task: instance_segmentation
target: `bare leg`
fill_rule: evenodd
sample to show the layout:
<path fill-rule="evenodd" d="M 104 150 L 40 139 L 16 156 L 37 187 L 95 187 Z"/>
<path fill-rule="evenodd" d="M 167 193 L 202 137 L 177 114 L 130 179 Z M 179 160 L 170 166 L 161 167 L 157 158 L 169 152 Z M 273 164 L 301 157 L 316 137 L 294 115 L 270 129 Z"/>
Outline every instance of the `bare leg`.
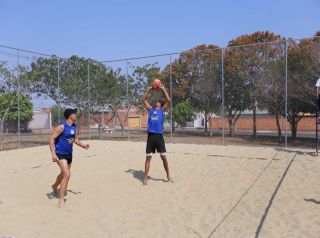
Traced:
<path fill-rule="evenodd" d="M 146 157 L 145 166 L 145 174 L 144 178 L 143 185 L 147 185 L 148 181 L 148 175 L 150 167 L 150 164 L 152 156 L 148 156 Z"/>
<path fill-rule="evenodd" d="M 173 182 L 173 181 L 170 176 L 169 171 L 168 161 L 167 160 L 166 155 L 160 155 L 161 158 L 163 162 L 163 165 L 167 175 L 168 182 Z"/>
<path fill-rule="evenodd" d="M 61 169 L 62 175 L 62 179 L 60 185 L 60 190 L 59 207 L 61 208 L 65 207 L 64 206 L 65 201 L 64 200 L 65 193 L 67 189 L 68 182 L 70 177 L 70 168 L 68 165 L 67 160 L 60 160 L 58 163 Z"/>
<path fill-rule="evenodd" d="M 58 195 L 58 193 L 57 189 L 61 182 L 62 178 L 62 172 L 60 172 L 60 173 L 57 177 L 55 182 L 52 186 L 53 191 L 56 196 Z"/>
<path fill-rule="evenodd" d="M 58 196 L 58 190 L 57 190 L 60 184 L 63 177 L 62 172 L 61 170 L 60 173 L 57 177 L 55 182 L 52 186 L 53 191 L 55 196 Z M 71 164 L 68 165 L 69 169 L 71 168 Z M 58 166 L 60 167 L 59 163 Z"/>

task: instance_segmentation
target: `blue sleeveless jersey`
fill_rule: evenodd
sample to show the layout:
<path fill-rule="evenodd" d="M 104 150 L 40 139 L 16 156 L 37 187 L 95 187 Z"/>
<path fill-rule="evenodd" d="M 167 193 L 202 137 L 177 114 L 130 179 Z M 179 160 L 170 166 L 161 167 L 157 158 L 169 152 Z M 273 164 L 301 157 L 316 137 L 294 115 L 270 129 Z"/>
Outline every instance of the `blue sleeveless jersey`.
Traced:
<path fill-rule="evenodd" d="M 151 133 L 162 134 L 163 132 L 164 113 L 164 112 L 162 108 L 157 110 L 153 108 L 152 107 L 148 114 L 148 127 L 147 131 Z"/>
<path fill-rule="evenodd" d="M 71 155 L 73 151 L 73 144 L 76 134 L 76 125 L 74 124 L 70 126 L 66 121 L 63 123 L 64 127 L 64 131 L 56 138 L 55 142 L 55 146 L 56 154 L 59 155 Z"/>

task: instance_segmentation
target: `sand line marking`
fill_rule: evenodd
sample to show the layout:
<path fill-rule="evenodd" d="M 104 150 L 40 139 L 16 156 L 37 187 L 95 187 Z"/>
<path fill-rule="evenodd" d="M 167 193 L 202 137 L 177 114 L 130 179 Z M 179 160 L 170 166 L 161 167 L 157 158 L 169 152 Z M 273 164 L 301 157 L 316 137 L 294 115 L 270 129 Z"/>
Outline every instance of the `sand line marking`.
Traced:
<path fill-rule="evenodd" d="M 285 178 L 291 166 L 294 161 L 297 154 L 296 152 L 293 157 L 291 159 L 281 177 L 281 178 L 278 183 L 275 190 L 274 191 L 269 201 L 264 213 L 262 217 L 255 233 L 255 238 L 258 238 L 262 229 L 263 226 L 268 214 L 270 209 L 272 206 L 274 200 Z"/>
<path fill-rule="evenodd" d="M 267 164 L 258 175 L 252 183 L 248 188 L 241 196 L 237 202 L 236 202 L 234 206 L 232 206 L 230 210 L 227 213 L 222 219 L 214 228 L 210 233 L 208 236 L 208 238 L 212 237 L 214 234 L 218 229 L 221 225 L 227 218 L 232 212 L 240 203 L 242 200 L 249 192 L 268 168 L 271 164 L 274 159 L 275 159 L 278 154 L 278 152 L 275 153 L 275 154 L 270 160 Z"/>
<path fill-rule="evenodd" d="M 217 157 L 228 158 L 243 159 L 253 159 L 262 160 L 266 160 L 269 158 L 261 157 L 253 157 L 237 156 L 233 156 L 229 155 L 231 156 L 225 155 L 211 154 L 207 154 L 207 157 Z"/>
<path fill-rule="evenodd" d="M 252 159 L 259 160 L 266 160 L 270 159 L 266 157 L 261 157 L 243 156 L 236 156 L 230 155 L 212 154 L 208 154 L 190 153 L 183 153 L 167 152 L 167 154 L 176 154 L 181 155 L 194 156 L 198 156 L 215 157 L 226 158 L 239 159 L 243 159 L 254 160 Z M 279 160 L 274 158 L 273 158 L 273 160 Z"/>

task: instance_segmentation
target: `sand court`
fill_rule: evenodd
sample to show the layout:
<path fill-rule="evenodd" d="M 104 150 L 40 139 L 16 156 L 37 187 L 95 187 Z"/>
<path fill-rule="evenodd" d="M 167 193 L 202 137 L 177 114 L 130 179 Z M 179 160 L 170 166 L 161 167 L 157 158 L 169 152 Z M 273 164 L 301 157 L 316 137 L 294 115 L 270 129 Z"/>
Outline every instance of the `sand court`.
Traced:
<path fill-rule="evenodd" d="M 0 235 L 19 237 L 106 237 L 273 237 L 319 237 L 320 231 L 320 160 L 306 153 L 278 150 L 267 147 L 254 147 L 178 144 L 167 144 L 169 166 L 175 183 L 167 183 L 161 160 L 158 155 L 153 158 L 151 164 L 149 186 L 142 186 L 144 163 L 145 143 L 136 142 L 90 141 L 91 149 L 86 151 L 75 148 L 65 210 L 57 208 L 58 200 L 51 192 L 50 187 L 59 170 L 56 164 L 52 163 L 48 146 L 0 152 Z"/>

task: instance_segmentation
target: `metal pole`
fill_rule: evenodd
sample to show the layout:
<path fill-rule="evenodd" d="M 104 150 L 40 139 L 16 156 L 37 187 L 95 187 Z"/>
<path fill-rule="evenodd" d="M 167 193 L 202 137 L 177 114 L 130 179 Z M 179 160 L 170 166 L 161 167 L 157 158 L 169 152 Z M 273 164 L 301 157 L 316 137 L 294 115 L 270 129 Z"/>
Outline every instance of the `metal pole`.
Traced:
<path fill-rule="evenodd" d="M 170 143 L 173 143 L 173 117 L 172 119 L 173 111 L 173 96 L 172 79 L 172 55 L 170 55 L 170 100 L 171 98 L 170 103 L 170 122 L 171 126 L 170 137 Z"/>
<path fill-rule="evenodd" d="M 58 102 L 57 100 L 58 106 L 57 104 L 58 110 L 58 124 L 59 126 L 61 117 L 60 113 L 61 109 L 60 100 L 60 61 L 58 57 L 57 59 L 58 64 L 57 67 L 57 71 L 58 75 L 57 73 L 58 80 L 57 84 L 59 85 L 57 85 L 58 89 Z"/>
<path fill-rule="evenodd" d="M 316 117 L 315 115 L 316 123 L 316 156 L 318 156 L 318 149 L 319 145 L 318 132 L 319 131 L 318 126 L 319 114 L 318 97 L 320 96 L 316 95 Z"/>
<path fill-rule="evenodd" d="M 98 139 L 103 139 L 103 134 L 105 130 L 104 130 L 106 126 L 105 125 L 105 113 L 104 115 L 105 105 L 103 100 L 102 113 L 102 119 L 101 121 L 100 119 L 102 128 L 103 129 L 99 128 L 100 132 L 99 130 L 100 138 Z"/>
<path fill-rule="evenodd" d="M 89 141 L 91 139 L 90 134 L 90 72 L 89 61 L 88 59 L 87 66 L 87 79 L 88 95 L 88 137 Z"/>
<path fill-rule="evenodd" d="M 127 60 L 126 63 L 126 89 L 127 105 L 127 119 L 126 117 L 128 128 L 128 138 L 127 138 L 129 142 L 130 137 L 130 133 L 129 120 L 129 115 L 130 111 L 129 109 L 130 105 L 129 94 L 129 84 L 128 69 L 128 64 L 129 64 Z"/>
<path fill-rule="evenodd" d="M 222 99 L 221 101 L 222 105 L 221 110 L 222 126 L 222 144 L 225 145 L 225 135 L 224 118 L 224 110 L 225 112 L 224 105 L 224 73 L 224 53 L 225 49 L 222 49 L 221 55 L 222 53 L 221 60 L 221 91 L 221 95 Z"/>
<path fill-rule="evenodd" d="M 285 120 L 285 148 L 287 148 L 287 136 L 288 138 L 287 128 L 288 110 L 288 41 L 285 41 Z"/>
<path fill-rule="evenodd" d="M 17 84 L 18 82 L 17 89 L 17 102 L 18 106 L 17 119 L 17 126 L 18 132 L 17 130 L 18 136 L 18 146 L 19 150 L 21 146 L 21 141 L 20 124 L 20 81 L 19 64 L 19 50 L 17 50 L 17 72 L 16 70 L 17 76 Z"/>

